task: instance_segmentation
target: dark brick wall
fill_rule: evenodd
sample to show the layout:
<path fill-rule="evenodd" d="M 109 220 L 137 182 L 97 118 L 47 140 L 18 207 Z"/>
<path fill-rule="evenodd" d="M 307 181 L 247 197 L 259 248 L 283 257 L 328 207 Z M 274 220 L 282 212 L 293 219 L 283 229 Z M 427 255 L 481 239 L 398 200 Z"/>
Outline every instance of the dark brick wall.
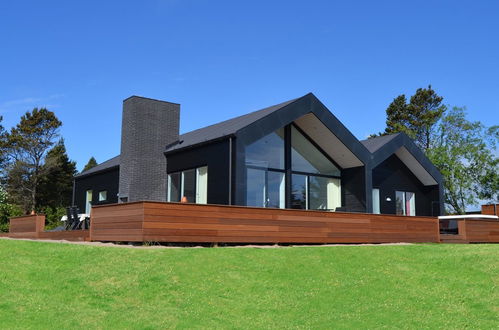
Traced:
<path fill-rule="evenodd" d="M 119 195 L 120 199 L 127 197 L 128 201 L 148 200 L 161 201 L 166 201 L 166 159 L 163 154 L 165 146 L 178 140 L 179 134 L 179 127 L 180 105 L 167 102 L 132 96 L 123 102 L 120 173 L 119 186 Z"/>

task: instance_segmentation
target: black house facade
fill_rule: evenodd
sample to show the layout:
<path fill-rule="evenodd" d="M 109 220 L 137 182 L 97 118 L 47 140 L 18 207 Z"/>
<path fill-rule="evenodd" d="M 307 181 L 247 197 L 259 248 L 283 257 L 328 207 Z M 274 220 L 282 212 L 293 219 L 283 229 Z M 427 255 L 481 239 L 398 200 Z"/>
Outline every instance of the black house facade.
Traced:
<path fill-rule="evenodd" d="M 249 206 L 269 208 L 283 208 L 428 216 L 440 215 L 443 211 L 442 176 L 410 138 L 401 133 L 360 141 L 311 93 L 304 96 L 213 125 L 180 135 L 179 130 L 180 108 L 178 104 L 134 96 L 124 100 L 121 148 L 120 155 L 76 176 L 74 186 L 73 203 L 86 213 L 90 212 L 91 205 L 144 200 Z"/>

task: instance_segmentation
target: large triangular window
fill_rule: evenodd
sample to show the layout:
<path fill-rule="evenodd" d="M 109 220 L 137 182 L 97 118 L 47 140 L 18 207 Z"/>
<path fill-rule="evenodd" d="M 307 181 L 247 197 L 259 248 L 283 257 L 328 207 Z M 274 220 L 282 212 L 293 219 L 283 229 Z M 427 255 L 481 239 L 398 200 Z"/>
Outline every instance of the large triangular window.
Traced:
<path fill-rule="evenodd" d="M 332 176 L 340 176 L 340 170 L 310 141 L 298 129 L 292 125 L 291 128 L 291 165 L 292 171 Z"/>

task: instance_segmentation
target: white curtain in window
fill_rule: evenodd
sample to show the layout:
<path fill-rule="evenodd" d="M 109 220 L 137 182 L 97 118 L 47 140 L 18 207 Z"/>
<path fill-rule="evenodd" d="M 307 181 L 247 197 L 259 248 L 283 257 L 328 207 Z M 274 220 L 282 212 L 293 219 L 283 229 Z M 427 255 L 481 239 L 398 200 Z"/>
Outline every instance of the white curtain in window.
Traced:
<path fill-rule="evenodd" d="M 282 175 L 281 180 L 279 186 L 279 208 L 285 208 L 285 177 L 286 176 Z"/>
<path fill-rule="evenodd" d="M 331 178 L 328 183 L 327 186 L 327 208 L 331 210 L 335 210 L 337 208 L 341 207 L 341 183 L 340 179 L 335 178 Z"/>
<path fill-rule="evenodd" d="M 196 193 L 196 203 L 201 204 L 207 204 L 207 185 L 208 173 L 208 169 L 206 166 L 204 167 L 197 168 L 197 172 Z"/>
<path fill-rule="evenodd" d="M 373 212 L 375 214 L 380 214 L 380 199 L 379 197 L 380 193 L 378 188 L 373 188 L 372 193 Z"/>
<path fill-rule="evenodd" d="M 91 205 L 93 192 L 92 190 L 87 190 L 86 193 L 85 213 L 88 214 L 90 214 L 91 209 Z"/>
<path fill-rule="evenodd" d="M 413 216 L 417 215 L 416 214 L 415 209 L 415 193 L 411 192 L 405 192 L 406 204 L 406 215 Z"/>

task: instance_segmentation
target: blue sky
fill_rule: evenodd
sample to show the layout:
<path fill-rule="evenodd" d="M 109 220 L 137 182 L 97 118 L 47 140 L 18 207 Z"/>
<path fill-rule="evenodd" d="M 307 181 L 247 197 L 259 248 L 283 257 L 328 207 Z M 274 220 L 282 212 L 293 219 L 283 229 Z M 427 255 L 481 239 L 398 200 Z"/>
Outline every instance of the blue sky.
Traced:
<path fill-rule="evenodd" d="M 62 131 L 69 153 L 81 169 L 92 154 L 100 162 L 119 154 L 122 100 L 133 94 L 181 103 L 181 131 L 185 132 L 312 92 L 360 139 L 384 129 L 386 106 L 399 94 L 411 95 L 418 88 L 431 84 L 449 105 L 467 106 L 470 119 L 482 121 L 490 125 L 499 123 L 499 1 L 197 1 L 193 0 L 121 1 L 16 1 L 0 1 L 0 111 L 6 128 L 16 124 L 22 114 L 36 106 L 47 106 L 63 121 Z"/>

